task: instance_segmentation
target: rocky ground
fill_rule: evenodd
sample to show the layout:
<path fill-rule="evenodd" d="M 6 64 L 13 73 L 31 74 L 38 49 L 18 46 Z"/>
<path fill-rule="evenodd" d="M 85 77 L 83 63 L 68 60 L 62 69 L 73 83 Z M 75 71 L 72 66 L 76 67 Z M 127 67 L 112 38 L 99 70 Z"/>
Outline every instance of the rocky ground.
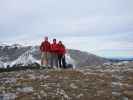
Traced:
<path fill-rule="evenodd" d="M 80 70 L 81 70 L 86 73 L 86 72 L 91 73 L 96 73 L 98 74 L 102 72 L 103 73 L 107 73 L 112 75 L 111 78 L 111 84 L 112 98 L 116 100 L 133 100 L 133 62 L 125 62 L 121 63 L 116 63 L 107 65 L 97 66 L 87 66 L 83 68 L 80 68 Z M 108 99 L 111 100 L 113 99 Z"/>
<path fill-rule="evenodd" d="M 92 66 L 88 66 L 77 69 L 71 70 L 73 69 L 67 69 L 57 70 L 53 69 L 33 70 L 26 70 L 7 72 L 0 73 L 0 100 L 133 100 L 133 71 L 132 64 L 126 64 L 120 65 L 122 64 L 115 64 L 117 65 L 112 65 Z"/>

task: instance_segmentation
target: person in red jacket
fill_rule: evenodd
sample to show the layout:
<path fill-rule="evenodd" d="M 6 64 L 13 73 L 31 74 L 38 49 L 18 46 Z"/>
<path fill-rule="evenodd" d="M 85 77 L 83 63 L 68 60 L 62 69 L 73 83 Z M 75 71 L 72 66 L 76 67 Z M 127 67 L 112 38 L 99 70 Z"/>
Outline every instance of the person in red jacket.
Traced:
<path fill-rule="evenodd" d="M 65 46 L 63 45 L 61 41 L 59 41 L 58 46 L 59 50 L 58 51 L 58 59 L 59 67 L 62 68 L 66 68 L 65 54 L 66 52 Z"/>
<path fill-rule="evenodd" d="M 59 48 L 58 50 L 58 44 L 56 43 L 56 39 L 53 39 L 53 43 L 51 45 L 51 67 L 53 68 L 55 65 L 57 69 L 58 67 L 58 52 Z"/>
<path fill-rule="evenodd" d="M 48 64 L 50 60 L 50 59 L 51 45 L 49 41 L 48 42 L 48 37 L 47 36 L 43 39 L 45 40 L 41 43 L 40 50 L 42 54 L 41 57 L 41 64 L 42 66 L 45 65 L 43 66 L 48 66 Z"/>

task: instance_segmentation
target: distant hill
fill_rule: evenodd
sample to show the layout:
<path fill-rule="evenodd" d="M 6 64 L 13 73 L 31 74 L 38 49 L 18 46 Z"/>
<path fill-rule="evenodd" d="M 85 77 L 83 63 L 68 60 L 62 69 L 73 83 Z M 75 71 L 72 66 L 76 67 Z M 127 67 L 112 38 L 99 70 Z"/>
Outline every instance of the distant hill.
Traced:
<path fill-rule="evenodd" d="M 111 62 L 115 62 L 128 61 L 133 61 L 133 57 L 131 58 L 132 57 L 128 58 L 108 58 Z"/>
<path fill-rule="evenodd" d="M 79 50 L 74 50 L 70 49 L 69 52 L 69 53 L 71 56 L 75 61 L 77 66 L 82 66 L 80 67 L 85 66 L 96 65 L 100 65 L 104 63 L 108 62 L 108 59 L 103 58 L 90 53 L 81 51 Z"/>

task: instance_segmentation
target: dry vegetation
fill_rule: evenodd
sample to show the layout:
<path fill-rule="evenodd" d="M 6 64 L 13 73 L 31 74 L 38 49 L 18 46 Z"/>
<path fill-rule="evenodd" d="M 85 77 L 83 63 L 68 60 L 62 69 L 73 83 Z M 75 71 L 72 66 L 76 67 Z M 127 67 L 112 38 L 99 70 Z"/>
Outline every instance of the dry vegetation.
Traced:
<path fill-rule="evenodd" d="M 6 72 L 0 73 L 0 100 L 133 100 L 133 72 L 132 68 L 133 63 L 129 63 L 131 64 L 115 64 L 111 65 L 93 66 L 88 66 L 73 70 L 71 69 L 62 69 L 58 70 L 54 69 L 45 69 L 41 70 L 37 69 L 32 69 L 18 71 Z"/>
<path fill-rule="evenodd" d="M 93 73 L 85 74 L 79 71 L 73 70 L 27 70 L 28 71 L 24 71 L 3 73 L 0 74 L 0 90 L 1 94 L 5 94 L 5 97 L 3 98 L 10 98 L 18 100 L 113 100 L 111 88 L 111 75 L 106 73 L 101 73 L 97 74 Z"/>

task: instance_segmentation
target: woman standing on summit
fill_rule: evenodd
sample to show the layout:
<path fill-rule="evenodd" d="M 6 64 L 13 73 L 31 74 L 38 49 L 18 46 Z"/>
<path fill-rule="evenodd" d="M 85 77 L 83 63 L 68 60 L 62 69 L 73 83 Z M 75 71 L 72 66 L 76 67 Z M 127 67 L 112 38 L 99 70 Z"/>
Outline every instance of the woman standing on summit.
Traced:
<path fill-rule="evenodd" d="M 59 67 L 62 68 L 66 68 L 66 64 L 65 57 L 66 50 L 64 44 L 63 45 L 61 41 L 59 41 L 58 46 L 58 59 Z"/>

